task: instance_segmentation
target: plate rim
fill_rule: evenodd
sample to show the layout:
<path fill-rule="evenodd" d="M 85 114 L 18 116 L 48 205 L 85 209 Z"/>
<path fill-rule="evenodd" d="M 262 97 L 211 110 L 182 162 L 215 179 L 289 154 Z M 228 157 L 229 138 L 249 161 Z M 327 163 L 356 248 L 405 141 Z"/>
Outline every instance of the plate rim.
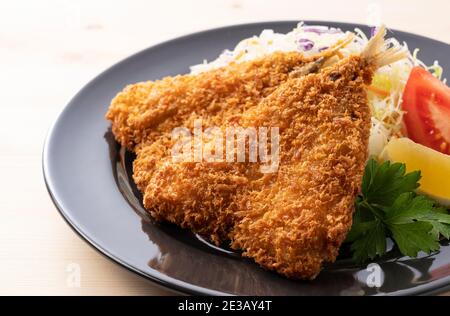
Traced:
<path fill-rule="evenodd" d="M 50 170 L 50 148 L 58 123 L 80 94 L 116 68 L 121 66 L 126 62 L 150 51 L 155 50 L 164 45 L 194 36 L 200 36 L 207 33 L 248 27 L 261 26 L 261 31 L 265 28 L 269 27 L 273 28 L 277 24 L 296 24 L 302 21 L 308 24 L 316 23 L 316 25 L 339 24 L 348 28 L 363 27 L 367 27 L 367 25 L 355 23 L 335 21 L 313 20 L 271 20 L 267 21 L 234 24 L 201 30 L 174 37 L 147 47 L 129 55 L 121 59 L 105 69 L 91 79 L 85 84 L 73 95 L 56 116 L 46 134 L 42 152 L 42 173 L 47 191 L 55 207 L 66 223 L 77 235 L 89 245 L 111 261 L 132 272 L 150 281 L 154 284 L 161 288 L 169 289 L 179 294 L 206 295 L 222 296 L 235 294 L 223 292 L 191 284 L 191 283 L 167 276 L 157 271 L 152 274 L 143 271 L 122 260 L 100 245 L 77 225 L 68 215 L 64 210 L 65 208 L 61 203 L 56 186 L 53 182 Z M 417 295 L 438 294 L 450 287 L 450 276 L 419 285 L 413 288 L 400 290 L 388 294 L 390 295 Z M 406 35 L 434 41 L 449 46 L 450 45 L 442 41 L 429 37 L 407 32 L 401 30 L 388 28 L 388 30 L 395 32 L 400 32 Z"/>

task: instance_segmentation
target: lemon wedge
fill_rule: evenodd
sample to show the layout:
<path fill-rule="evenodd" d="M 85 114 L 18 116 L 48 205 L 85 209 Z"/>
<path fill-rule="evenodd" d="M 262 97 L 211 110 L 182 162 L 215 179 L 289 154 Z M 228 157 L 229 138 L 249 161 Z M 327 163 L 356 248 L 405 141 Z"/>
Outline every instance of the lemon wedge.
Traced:
<path fill-rule="evenodd" d="M 381 159 L 397 162 L 405 163 L 407 172 L 420 170 L 422 177 L 420 181 L 420 186 L 418 191 L 433 198 L 443 205 L 450 206 L 450 156 L 439 152 L 414 142 L 407 138 L 400 138 L 396 139 L 392 139 L 386 146 L 380 156 Z"/>

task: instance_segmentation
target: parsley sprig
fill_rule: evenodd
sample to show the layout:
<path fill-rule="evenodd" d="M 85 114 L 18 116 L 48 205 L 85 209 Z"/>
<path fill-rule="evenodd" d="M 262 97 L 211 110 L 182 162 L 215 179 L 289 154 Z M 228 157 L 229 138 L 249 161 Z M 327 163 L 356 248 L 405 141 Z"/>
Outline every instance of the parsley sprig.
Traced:
<path fill-rule="evenodd" d="M 435 201 L 425 196 L 418 195 L 414 192 L 419 186 L 419 181 L 421 177 L 420 171 L 406 173 L 405 164 L 385 162 L 380 164 L 374 159 L 370 159 L 366 166 L 364 174 L 361 193 L 357 198 L 355 204 L 355 211 L 352 228 L 347 237 L 346 241 L 350 243 L 350 249 L 356 262 L 364 262 L 382 255 L 386 253 L 386 238 L 392 239 L 402 254 L 407 256 L 414 257 L 421 251 L 428 253 L 439 250 L 439 240 L 441 235 L 446 238 L 450 239 L 450 215 L 445 208 L 438 206 Z"/>

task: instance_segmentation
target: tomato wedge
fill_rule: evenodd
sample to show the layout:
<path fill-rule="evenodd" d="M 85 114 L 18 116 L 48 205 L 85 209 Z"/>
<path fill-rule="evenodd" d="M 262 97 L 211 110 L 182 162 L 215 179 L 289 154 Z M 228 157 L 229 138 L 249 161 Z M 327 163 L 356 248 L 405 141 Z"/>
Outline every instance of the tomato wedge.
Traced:
<path fill-rule="evenodd" d="M 450 88 L 423 68 L 414 66 L 409 77 L 403 93 L 402 109 L 407 112 L 403 115 L 408 137 L 416 142 L 446 154 L 450 154 Z"/>

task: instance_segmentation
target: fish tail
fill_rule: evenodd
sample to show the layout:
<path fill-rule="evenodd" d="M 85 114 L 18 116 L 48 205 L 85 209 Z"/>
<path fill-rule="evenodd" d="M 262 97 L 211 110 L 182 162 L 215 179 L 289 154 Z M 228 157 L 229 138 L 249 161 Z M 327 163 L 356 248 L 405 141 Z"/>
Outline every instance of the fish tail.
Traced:
<path fill-rule="evenodd" d="M 389 47 L 385 40 L 386 32 L 386 27 L 382 25 L 376 34 L 369 41 L 360 56 L 368 63 L 377 69 L 384 66 L 408 57 L 406 50 L 401 47 Z"/>

